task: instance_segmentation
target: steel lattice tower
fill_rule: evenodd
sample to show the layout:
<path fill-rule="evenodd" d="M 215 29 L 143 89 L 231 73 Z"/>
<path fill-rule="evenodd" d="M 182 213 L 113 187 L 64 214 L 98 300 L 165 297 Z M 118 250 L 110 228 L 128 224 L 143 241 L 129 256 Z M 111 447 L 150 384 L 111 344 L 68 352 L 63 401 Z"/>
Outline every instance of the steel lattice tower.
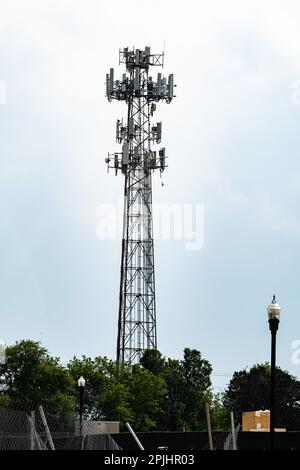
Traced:
<path fill-rule="evenodd" d="M 156 82 L 149 75 L 150 66 L 163 66 L 164 54 L 151 54 L 149 46 L 143 50 L 126 48 L 119 52 L 119 63 L 127 66 L 121 80 L 114 80 L 114 68 L 106 76 L 106 95 L 109 101 L 113 99 L 126 102 L 127 108 L 127 117 L 125 123 L 117 119 L 116 130 L 116 141 L 122 145 L 121 152 L 109 154 L 106 162 L 109 168 L 114 168 L 116 175 L 119 169 L 125 176 L 123 226 L 119 304 L 117 351 L 117 361 L 122 362 L 138 362 L 145 349 L 157 349 L 154 256 L 152 218 L 152 173 L 156 170 L 164 171 L 166 164 L 165 147 L 158 151 L 152 150 L 153 143 L 161 143 L 162 122 L 151 127 L 151 118 L 156 108 L 156 102 L 164 100 L 168 103 L 173 99 L 174 75 L 169 75 L 168 80 L 158 73 Z"/>

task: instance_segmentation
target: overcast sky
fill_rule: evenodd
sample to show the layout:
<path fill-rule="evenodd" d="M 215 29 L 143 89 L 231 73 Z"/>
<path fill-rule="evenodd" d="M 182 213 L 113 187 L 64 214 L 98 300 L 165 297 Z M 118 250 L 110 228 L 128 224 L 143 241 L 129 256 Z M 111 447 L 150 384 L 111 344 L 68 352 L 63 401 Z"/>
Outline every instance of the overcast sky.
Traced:
<path fill-rule="evenodd" d="M 0 339 L 8 344 L 24 338 L 40 341 L 65 362 L 74 355 L 105 355 L 115 359 L 120 257 L 120 240 L 100 240 L 97 236 L 97 212 L 103 203 L 119 206 L 124 178 L 107 173 L 104 161 L 108 151 L 120 150 L 115 141 L 115 121 L 127 113 L 124 103 L 108 103 L 104 95 L 105 74 L 112 65 L 118 77 L 125 71 L 118 63 L 118 50 L 126 46 L 141 48 L 150 45 L 153 53 L 165 50 L 165 74 L 174 72 L 177 98 L 169 105 L 159 102 L 154 119 L 163 121 L 163 144 L 167 150 L 169 167 L 163 177 L 164 187 L 158 174 L 154 178 L 153 201 L 158 204 L 185 204 L 204 207 L 204 243 L 201 250 L 187 251 L 185 241 L 155 240 L 157 300 L 158 346 L 164 355 L 180 358 L 184 347 L 198 348 L 213 365 L 215 388 L 224 386 L 233 371 L 269 360 L 270 337 L 265 309 L 275 291 L 283 309 L 278 340 L 278 364 L 300 377 L 300 366 L 292 362 L 292 342 L 300 338 L 299 297 L 300 223 L 300 162 L 299 158 L 300 80 L 300 5 L 298 1 L 156 1 L 107 2 L 92 0 L 11 0 L 7 2 L 0 0 L 0 43 L 0 211 L 2 220 L 0 235 Z"/>

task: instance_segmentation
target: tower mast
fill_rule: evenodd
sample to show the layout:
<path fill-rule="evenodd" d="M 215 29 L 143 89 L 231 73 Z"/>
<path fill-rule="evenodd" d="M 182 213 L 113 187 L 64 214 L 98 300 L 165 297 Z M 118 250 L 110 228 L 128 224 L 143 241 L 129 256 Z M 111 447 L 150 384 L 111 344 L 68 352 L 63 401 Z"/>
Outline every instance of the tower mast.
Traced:
<path fill-rule="evenodd" d="M 117 120 L 116 127 L 116 141 L 123 146 L 120 152 L 109 154 L 106 160 L 109 168 L 114 168 L 116 176 L 120 170 L 125 177 L 124 192 L 124 203 L 119 308 L 117 348 L 117 362 L 138 362 L 146 349 L 157 349 L 154 256 L 152 214 L 152 173 L 156 170 L 163 172 L 166 166 L 166 158 L 165 147 L 158 150 L 152 150 L 152 145 L 161 143 L 162 122 L 151 125 L 151 118 L 156 108 L 156 102 L 164 100 L 169 104 L 173 98 L 174 82 L 173 74 L 169 75 L 168 80 L 159 73 L 155 82 L 149 74 L 150 66 L 163 66 L 164 54 L 151 54 L 149 46 L 143 50 L 125 48 L 119 51 L 119 63 L 127 66 L 121 80 L 114 80 L 114 68 L 106 76 L 106 95 L 109 101 L 113 99 L 126 102 L 127 108 L 127 116 L 125 122 Z"/>

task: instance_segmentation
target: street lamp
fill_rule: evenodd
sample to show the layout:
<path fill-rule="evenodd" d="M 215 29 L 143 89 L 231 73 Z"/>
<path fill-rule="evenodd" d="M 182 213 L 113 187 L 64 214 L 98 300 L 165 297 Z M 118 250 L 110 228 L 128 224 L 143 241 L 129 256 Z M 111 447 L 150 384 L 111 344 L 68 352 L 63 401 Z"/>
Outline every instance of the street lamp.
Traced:
<path fill-rule="evenodd" d="M 270 449 L 273 450 L 274 448 L 274 439 L 275 417 L 275 385 L 276 363 L 276 334 L 278 329 L 280 318 L 281 309 L 279 304 L 276 301 L 275 294 L 271 303 L 267 308 L 267 310 L 270 332 L 271 330 L 271 377 L 270 400 Z"/>
<path fill-rule="evenodd" d="M 80 403 L 80 436 L 82 436 L 82 424 L 83 406 L 83 399 L 85 384 L 85 380 L 82 375 L 80 377 L 78 380 L 79 393 Z"/>

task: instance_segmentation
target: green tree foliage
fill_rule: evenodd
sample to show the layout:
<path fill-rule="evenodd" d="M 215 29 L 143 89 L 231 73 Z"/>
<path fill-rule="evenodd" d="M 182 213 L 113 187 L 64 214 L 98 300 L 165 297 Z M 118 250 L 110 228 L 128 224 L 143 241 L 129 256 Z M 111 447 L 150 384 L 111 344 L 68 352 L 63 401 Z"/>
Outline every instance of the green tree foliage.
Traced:
<path fill-rule="evenodd" d="M 77 381 L 80 376 L 85 377 L 86 385 L 84 391 L 84 414 L 86 418 L 97 419 L 99 418 L 99 411 L 97 407 L 98 397 L 104 391 L 106 379 L 105 374 L 97 366 L 96 362 L 89 357 L 83 356 L 81 360 L 75 357 L 69 362 L 67 366 L 74 383 L 74 387 L 73 391 L 74 397 L 77 397 L 77 410 L 79 406 L 79 390 Z"/>
<path fill-rule="evenodd" d="M 161 375 L 163 371 L 165 364 L 165 360 L 162 356 L 162 355 L 158 350 L 154 349 L 149 349 L 144 352 L 144 353 L 140 360 L 140 363 L 142 367 L 143 367 L 155 375 Z"/>
<path fill-rule="evenodd" d="M 69 370 L 74 379 L 83 374 L 86 381 L 84 405 L 84 412 L 85 416 L 94 419 L 116 420 L 122 423 L 130 421 L 135 423 L 135 428 L 139 430 L 148 430 L 156 427 L 157 421 L 165 395 L 165 385 L 164 380 L 138 365 L 133 365 L 119 364 L 106 358 L 99 357 L 94 360 L 84 357 L 80 360 L 75 357 L 68 365 Z"/>
<path fill-rule="evenodd" d="M 31 341 L 21 341 L 8 348 L 6 354 L 7 363 L 0 367 L 0 406 L 17 405 L 24 408 L 27 402 L 32 408 L 41 403 L 57 416 L 68 416 L 68 422 L 73 422 L 79 410 L 79 391 L 77 380 L 82 375 L 86 381 L 84 393 L 84 419 L 120 421 L 122 426 L 127 422 L 132 423 L 136 431 L 161 430 L 197 430 L 205 428 L 204 402 L 211 399 L 210 381 L 211 365 L 202 357 L 200 352 L 192 349 L 185 349 L 183 360 L 165 359 L 158 350 L 146 350 L 138 365 L 120 364 L 105 357 L 98 357 L 94 359 L 84 356 L 80 358 L 74 357 L 65 368 L 60 363 L 58 358 L 51 356 L 47 350 L 38 343 Z M 72 414 L 73 421 L 69 419 Z"/>
<path fill-rule="evenodd" d="M 93 360 L 84 356 L 80 359 L 75 357 L 68 363 L 68 369 L 75 382 L 82 375 L 86 379 L 86 384 L 84 394 L 84 413 L 85 417 L 95 420 L 102 419 L 111 420 L 115 420 L 123 422 L 127 421 L 132 415 L 131 411 L 128 404 L 129 399 L 128 380 L 132 369 L 127 365 L 118 364 L 115 362 L 106 358 L 97 357 Z"/>
<path fill-rule="evenodd" d="M 223 394 L 217 392 L 213 397 L 210 404 L 210 412 L 212 429 L 215 431 L 231 431 L 231 424 L 230 411 L 224 406 L 223 401 Z"/>
<path fill-rule="evenodd" d="M 42 347 L 40 343 L 27 340 L 23 340 L 7 348 L 6 353 L 6 363 L 0 365 L 0 403 L 24 408 L 29 407 L 35 407 L 42 403 L 47 406 L 47 411 L 57 415 L 60 413 L 65 415 L 69 414 L 74 415 L 75 403 L 73 392 L 73 382 L 72 378 L 66 369 L 59 363 L 59 358 L 51 357 L 46 349 Z"/>
<path fill-rule="evenodd" d="M 160 363 L 160 376 L 165 380 L 167 394 L 165 400 L 163 412 L 160 421 L 160 429 L 171 430 L 197 430 L 205 428 L 205 420 L 204 405 L 205 401 L 211 399 L 211 384 L 210 375 L 212 371 L 211 365 L 207 360 L 203 359 L 199 351 L 185 348 L 183 360 L 179 360 L 169 359 Z M 156 355 L 160 362 L 162 357 Z M 141 364 L 145 363 L 144 358 L 142 358 Z M 146 365 L 150 362 L 146 360 Z"/>
<path fill-rule="evenodd" d="M 166 385 L 163 377 L 155 375 L 147 370 L 142 368 L 138 365 L 134 365 L 132 368 L 132 372 L 129 377 L 128 388 L 129 386 L 129 406 L 132 411 L 134 426 L 140 431 L 159 429 L 158 425 L 162 416 L 166 393 Z"/>
<path fill-rule="evenodd" d="M 98 416 L 101 418 L 110 421 L 120 421 L 123 425 L 127 422 L 132 422 L 133 418 L 133 412 L 130 406 L 130 391 L 127 384 L 119 382 L 113 379 L 108 380 L 105 388 L 102 394 L 98 398 L 97 403 L 99 412 L 101 409 L 101 415 Z"/>
<path fill-rule="evenodd" d="M 256 364 L 249 370 L 243 370 L 235 372 L 224 395 L 223 403 L 229 410 L 233 411 L 241 423 L 241 416 L 243 411 L 255 411 L 263 409 L 270 409 L 270 364 Z M 290 431 L 295 431 L 300 429 L 300 382 L 288 372 L 278 368 L 276 370 L 276 427 L 281 427 L 286 428 Z"/>

